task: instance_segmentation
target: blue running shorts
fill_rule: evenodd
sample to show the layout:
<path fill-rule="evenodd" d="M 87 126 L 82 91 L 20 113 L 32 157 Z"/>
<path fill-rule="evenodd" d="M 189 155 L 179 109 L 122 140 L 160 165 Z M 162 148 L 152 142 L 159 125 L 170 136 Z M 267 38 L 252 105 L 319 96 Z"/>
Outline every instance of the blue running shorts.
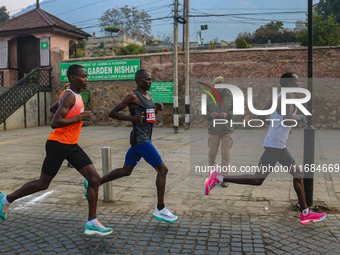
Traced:
<path fill-rule="evenodd" d="M 158 165 L 163 162 L 159 154 L 156 149 L 151 142 L 145 142 L 145 143 L 135 146 L 131 146 L 127 152 L 125 158 L 125 163 L 134 166 L 136 166 L 140 159 L 143 157 L 145 161 L 151 165 L 153 167 L 157 166 Z"/>

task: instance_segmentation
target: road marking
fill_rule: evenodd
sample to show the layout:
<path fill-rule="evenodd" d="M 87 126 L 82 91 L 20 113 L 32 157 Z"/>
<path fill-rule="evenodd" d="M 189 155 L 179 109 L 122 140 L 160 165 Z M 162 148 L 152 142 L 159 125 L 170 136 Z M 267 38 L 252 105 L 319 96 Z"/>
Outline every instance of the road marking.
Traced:
<path fill-rule="evenodd" d="M 50 190 L 52 191 L 49 191 L 35 198 L 28 202 L 27 203 L 23 202 L 23 204 L 17 205 L 19 206 L 13 209 L 14 210 L 18 210 L 27 209 L 27 207 L 33 206 L 36 202 L 40 202 L 41 201 L 46 197 L 52 193 L 54 192 L 54 190 Z M 18 201 L 28 197 L 31 196 L 30 194 L 29 196 L 27 196 L 17 200 Z"/>
<path fill-rule="evenodd" d="M 1 142 L 0 145 L 5 145 L 6 144 L 18 142 L 22 141 L 26 141 L 26 138 L 19 138 L 17 139 L 16 139 L 4 142 Z"/>

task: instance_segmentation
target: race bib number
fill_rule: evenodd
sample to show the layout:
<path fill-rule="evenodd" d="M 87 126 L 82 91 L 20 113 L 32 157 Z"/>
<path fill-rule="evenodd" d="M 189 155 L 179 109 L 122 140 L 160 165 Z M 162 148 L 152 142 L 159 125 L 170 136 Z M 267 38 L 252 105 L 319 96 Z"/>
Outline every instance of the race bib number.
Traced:
<path fill-rule="evenodd" d="M 151 123 L 155 122 L 156 118 L 155 109 L 146 109 L 146 121 L 147 123 Z"/>

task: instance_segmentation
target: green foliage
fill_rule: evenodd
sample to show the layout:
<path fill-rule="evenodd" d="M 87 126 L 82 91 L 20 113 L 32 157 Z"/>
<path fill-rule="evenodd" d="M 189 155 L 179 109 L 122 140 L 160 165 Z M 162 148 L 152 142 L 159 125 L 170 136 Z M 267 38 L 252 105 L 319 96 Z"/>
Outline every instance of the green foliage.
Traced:
<path fill-rule="evenodd" d="M 272 21 L 264 25 L 261 25 L 260 28 L 257 29 L 256 32 L 265 31 L 279 31 L 280 29 L 284 29 L 283 26 L 283 22 L 279 21 Z"/>
<path fill-rule="evenodd" d="M 0 23 L 1 23 L 9 19 L 10 15 L 9 17 L 9 12 L 7 12 L 7 10 L 5 6 L 1 6 L 0 9 Z"/>
<path fill-rule="evenodd" d="M 337 23 L 334 15 L 330 15 L 327 19 L 324 19 L 323 16 L 313 13 L 313 46 L 336 46 L 340 45 L 340 40 L 339 23 Z M 302 46 L 308 46 L 308 32 L 309 31 L 305 30 L 298 33 L 297 36 L 298 41 L 300 41 Z"/>
<path fill-rule="evenodd" d="M 146 52 L 145 50 L 146 49 L 142 47 L 134 44 L 129 44 L 131 45 L 128 45 L 119 49 L 116 53 L 118 54 L 116 55 L 133 55 L 142 54 Z"/>
<path fill-rule="evenodd" d="M 133 36 L 133 33 L 139 37 L 146 36 L 150 36 L 151 30 L 151 24 L 150 15 L 146 12 L 142 10 L 139 10 L 135 7 L 130 8 L 126 5 L 118 9 L 113 8 L 105 11 L 103 15 L 99 19 L 100 25 L 103 29 L 110 26 L 116 26 L 123 30 L 128 36 Z"/>
<path fill-rule="evenodd" d="M 85 50 L 86 45 L 86 41 L 84 40 L 78 40 L 78 48 L 81 49 Z"/>
<path fill-rule="evenodd" d="M 75 58 L 75 50 L 77 46 L 77 58 L 84 57 L 85 55 L 85 51 L 86 41 L 84 40 L 78 40 L 78 45 L 77 45 L 74 43 L 70 43 L 69 50 L 69 57 L 71 58 Z"/>
<path fill-rule="evenodd" d="M 34 85 L 33 84 L 37 85 L 38 83 L 38 76 L 39 76 L 37 71 L 35 72 L 33 72 L 37 69 L 32 69 L 31 72 L 27 73 L 24 73 L 24 77 L 25 77 L 26 84 L 30 84 Z"/>
<path fill-rule="evenodd" d="M 100 52 L 96 52 L 94 53 L 89 57 L 100 57 L 104 56 L 104 54 Z"/>
<path fill-rule="evenodd" d="M 115 26 L 108 26 L 104 28 L 105 31 L 110 33 L 112 37 L 113 32 L 114 33 L 116 33 L 120 31 L 121 29 L 119 27 Z"/>
<path fill-rule="evenodd" d="M 0 23 L 1 23 L 9 19 L 10 15 L 9 17 L 9 12 L 7 12 L 7 10 L 5 6 L 1 6 L 0 9 Z"/>
<path fill-rule="evenodd" d="M 162 41 L 158 39 L 152 39 L 151 42 L 152 45 L 156 45 L 162 43 Z"/>
<path fill-rule="evenodd" d="M 83 49 L 77 49 L 77 58 L 80 58 L 85 57 L 85 50 Z M 70 56 L 70 58 L 76 58 L 75 54 L 75 50 Z"/>
<path fill-rule="evenodd" d="M 215 39 L 208 42 L 207 45 L 208 49 L 212 49 L 212 50 L 217 48 L 218 42 L 218 37 L 215 38 Z"/>
<path fill-rule="evenodd" d="M 236 48 L 251 48 L 251 45 L 247 43 L 247 42 L 244 38 L 240 38 L 236 40 Z"/>
<path fill-rule="evenodd" d="M 266 44 L 270 40 L 271 43 L 278 43 L 295 42 L 297 41 L 296 36 L 297 32 L 287 30 L 283 28 L 283 23 L 280 21 L 273 22 L 273 21 L 269 23 L 266 23 L 268 24 L 262 26 L 254 32 L 252 33 L 249 32 L 239 33 L 237 39 L 244 38 L 248 43 L 253 44 Z"/>
<path fill-rule="evenodd" d="M 104 48 L 104 43 L 102 43 L 104 42 L 100 43 L 99 48 L 102 48 L 100 49 Z"/>
<path fill-rule="evenodd" d="M 316 14 L 320 15 L 324 18 L 322 19 L 328 19 L 328 15 L 329 16 L 333 14 L 335 16 L 336 20 L 336 22 L 340 24 L 340 0 L 320 0 L 319 3 L 316 4 L 316 9 L 315 7 Z"/>

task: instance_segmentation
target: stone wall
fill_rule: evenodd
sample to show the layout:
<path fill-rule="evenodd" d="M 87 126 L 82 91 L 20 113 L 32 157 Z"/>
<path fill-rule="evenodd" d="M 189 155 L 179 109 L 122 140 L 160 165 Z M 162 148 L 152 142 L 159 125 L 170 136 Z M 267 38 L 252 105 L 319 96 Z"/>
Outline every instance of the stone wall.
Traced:
<path fill-rule="evenodd" d="M 265 85 L 255 85 L 254 90 L 254 101 L 258 108 L 271 98 L 271 86 L 278 86 L 277 81 L 269 81 L 268 78 L 277 78 L 286 72 L 294 72 L 301 78 L 307 78 L 307 48 L 289 49 L 281 49 L 258 49 L 224 50 L 192 51 L 190 55 L 191 97 L 191 111 L 193 115 L 190 122 L 197 125 L 205 120 L 199 116 L 200 98 L 201 92 L 198 88 L 197 81 L 204 81 L 210 84 L 216 76 L 223 76 L 240 87 L 246 96 L 246 86 L 253 86 L 252 80 L 265 79 Z M 314 86 L 313 115 L 314 126 L 322 128 L 340 128 L 340 106 L 339 102 L 340 86 L 338 80 L 340 76 L 340 47 L 323 47 L 314 49 L 314 78 L 335 78 L 332 83 L 322 81 Z M 109 124 L 120 125 L 130 125 L 130 123 L 114 121 L 109 119 L 108 114 L 110 109 L 119 102 L 121 98 L 136 87 L 135 81 L 99 81 L 101 82 L 89 82 L 90 100 L 86 107 L 93 112 L 93 123 L 103 125 Z M 132 56 L 106 57 L 108 58 L 74 59 L 69 62 L 130 58 L 141 58 L 141 67 L 151 71 L 154 81 L 172 81 L 172 52 L 167 53 L 157 53 Z M 180 125 L 184 125 L 184 72 L 185 68 L 184 53 L 180 52 L 178 57 L 179 79 L 179 101 Z M 164 112 L 157 117 L 157 125 L 172 127 L 173 123 L 172 112 L 172 104 L 166 105 Z M 59 64 L 54 66 L 53 77 L 54 90 L 53 97 L 55 101 L 65 84 L 59 82 Z M 251 114 L 246 111 L 246 118 L 252 118 Z M 303 86 L 307 87 L 307 82 L 303 80 Z M 54 55 L 59 55 L 55 51 Z"/>
<path fill-rule="evenodd" d="M 141 46 L 143 46 L 143 42 L 139 40 L 135 37 L 130 37 L 124 34 L 119 34 L 112 37 L 92 37 L 87 40 L 85 49 L 86 57 L 90 57 L 94 54 L 102 53 L 105 56 L 111 56 L 115 55 L 114 51 L 111 49 L 118 49 L 122 47 L 124 47 L 131 44 L 135 44 Z"/>

